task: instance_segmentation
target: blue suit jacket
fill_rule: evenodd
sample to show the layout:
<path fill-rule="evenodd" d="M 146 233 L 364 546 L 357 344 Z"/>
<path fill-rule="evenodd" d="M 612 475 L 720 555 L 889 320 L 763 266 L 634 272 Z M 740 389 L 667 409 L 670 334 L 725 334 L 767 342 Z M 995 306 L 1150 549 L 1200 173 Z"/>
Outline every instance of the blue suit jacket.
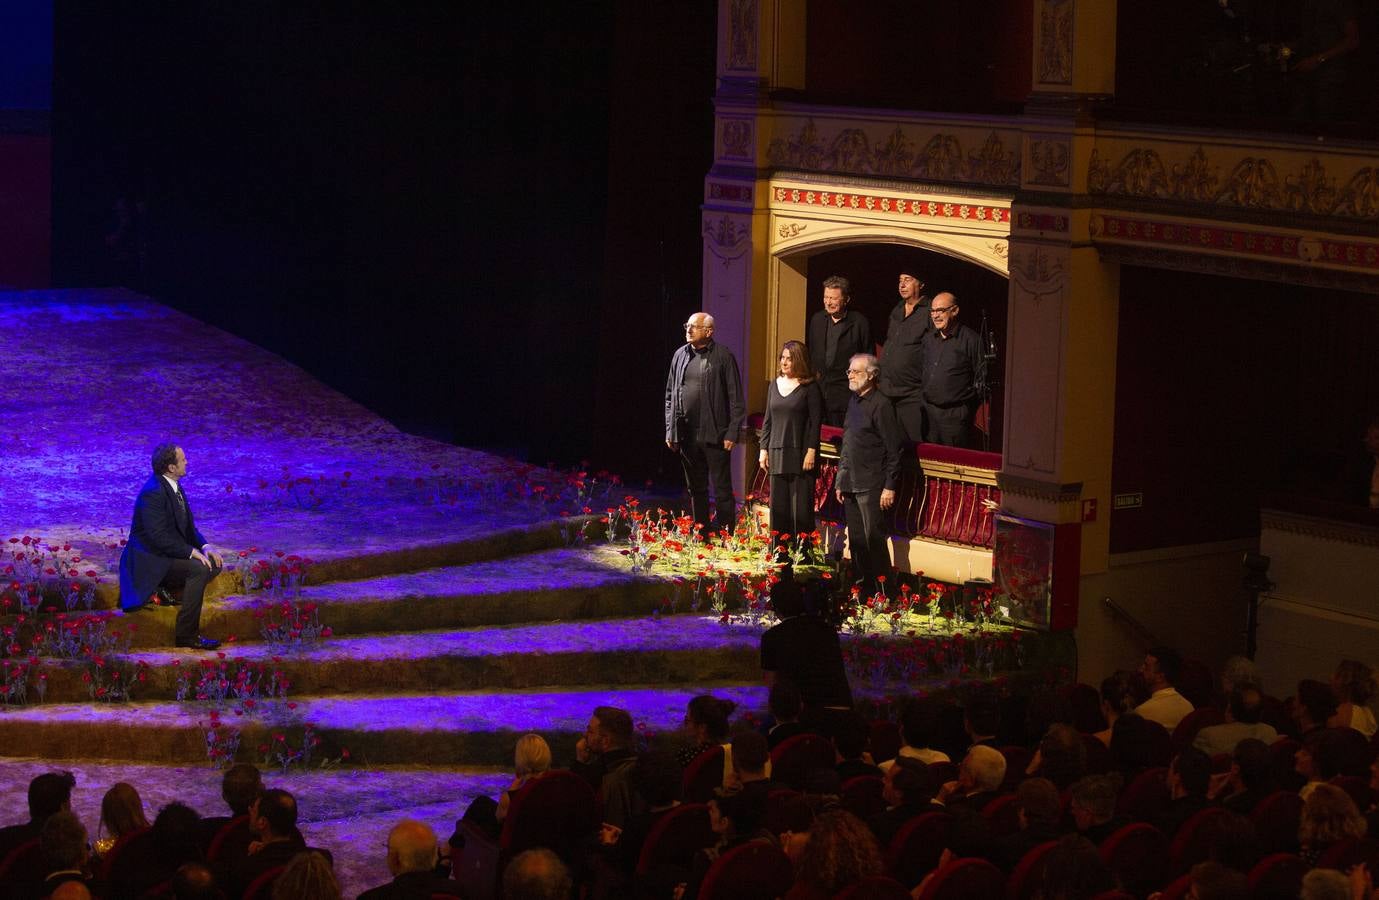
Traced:
<path fill-rule="evenodd" d="M 174 559 L 189 559 L 193 550 L 208 543 L 196 527 L 190 501 L 184 489 L 182 493 L 186 506 L 185 528 L 178 528 L 176 512 L 177 502 L 172 488 L 165 478 L 155 474 L 145 483 L 136 500 L 130 534 L 120 560 L 120 606 L 125 609 L 132 609 L 145 604 L 167 574 Z"/>

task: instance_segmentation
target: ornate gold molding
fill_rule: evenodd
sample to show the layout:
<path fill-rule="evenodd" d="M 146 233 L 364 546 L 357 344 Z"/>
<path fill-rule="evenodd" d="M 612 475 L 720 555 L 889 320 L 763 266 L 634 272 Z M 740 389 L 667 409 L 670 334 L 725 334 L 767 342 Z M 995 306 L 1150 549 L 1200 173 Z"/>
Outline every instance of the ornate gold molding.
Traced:
<path fill-rule="evenodd" d="M 1053 504 L 1076 504 L 1082 497 L 1083 482 L 1053 483 L 1001 471 L 997 477 L 997 483 L 1004 495 L 1013 495 Z"/>
<path fill-rule="evenodd" d="M 734 70 L 755 70 L 757 57 L 757 30 L 758 4 L 757 0 L 731 0 L 730 9 L 728 58 L 727 67 Z"/>
<path fill-rule="evenodd" d="M 1379 548 L 1379 526 L 1364 525 L 1273 509 L 1261 509 L 1261 528 L 1299 535 L 1306 537 Z"/>
<path fill-rule="evenodd" d="M 792 222 L 783 222 L 778 225 L 777 233 L 779 237 L 783 239 L 794 238 L 808 229 L 808 223 L 803 224 Z"/>
<path fill-rule="evenodd" d="M 733 260 L 742 257 L 750 246 L 750 228 L 747 224 L 728 214 L 723 214 L 715 219 L 705 217 L 702 229 L 705 247 L 726 266 Z"/>
<path fill-rule="evenodd" d="M 1038 81 L 1045 84 L 1071 85 L 1073 72 L 1074 0 L 1040 0 L 1039 7 L 1040 36 Z"/>

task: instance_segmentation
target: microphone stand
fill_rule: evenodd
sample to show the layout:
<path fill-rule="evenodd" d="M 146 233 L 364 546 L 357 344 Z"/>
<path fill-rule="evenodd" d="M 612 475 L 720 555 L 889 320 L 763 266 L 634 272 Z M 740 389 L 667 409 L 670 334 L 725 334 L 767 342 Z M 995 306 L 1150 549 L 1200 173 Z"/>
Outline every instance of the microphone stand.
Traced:
<path fill-rule="evenodd" d="M 996 380 L 993 375 L 995 362 L 998 356 L 994 333 L 989 324 L 987 310 L 983 308 L 979 333 L 982 347 L 983 357 L 986 363 L 986 376 L 980 388 L 982 403 L 987 406 L 988 426 L 982 433 L 982 451 L 989 451 L 991 443 L 991 400 Z"/>

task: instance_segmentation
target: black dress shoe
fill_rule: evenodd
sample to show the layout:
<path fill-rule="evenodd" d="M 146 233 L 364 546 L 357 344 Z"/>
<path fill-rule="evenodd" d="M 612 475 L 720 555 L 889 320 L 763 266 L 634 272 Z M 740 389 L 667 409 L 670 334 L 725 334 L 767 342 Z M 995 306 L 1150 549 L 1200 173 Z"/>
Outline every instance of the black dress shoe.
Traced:
<path fill-rule="evenodd" d="M 177 606 L 182 602 L 167 590 L 160 588 L 155 593 L 156 602 L 160 605 L 165 606 Z"/>
<path fill-rule="evenodd" d="M 179 648 L 184 648 L 208 651 L 217 649 L 220 645 L 220 641 L 208 638 L 199 636 L 188 640 L 177 640 L 174 645 Z"/>

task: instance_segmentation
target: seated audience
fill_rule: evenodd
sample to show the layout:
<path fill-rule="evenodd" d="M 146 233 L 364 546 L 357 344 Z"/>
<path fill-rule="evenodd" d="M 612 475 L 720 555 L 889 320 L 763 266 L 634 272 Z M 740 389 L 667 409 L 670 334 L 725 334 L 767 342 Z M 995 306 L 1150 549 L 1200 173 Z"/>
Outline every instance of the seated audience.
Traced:
<path fill-rule="evenodd" d="M 66 882 L 80 882 L 88 888 L 92 888 L 92 880 L 87 870 L 89 858 L 89 848 L 86 829 L 71 810 L 60 810 L 47 818 L 39 832 L 39 844 L 48 872 L 38 889 L 31 894 L 35 898 L 47 897 Z"/>
<path fill-rule="evenodd" d="M 187 862 L 178 867 L 171 881 L 171 890 L 174 900 L 221 900 L 224 896 L 218 888 L 212 870 L 202 862 Z"/>
<path fill-rule="evenodd" d="M 802 699 L 798 688 L 788 679 L 782 677 L 776 679 L 769 691 L 768 708 L 774 722 L 766 733 L 769 748 L 774 750 L 777 745 L 790 737 L 809 731 L 799 720 L 802 709 Z"/>
<path fill-rule="evenodd" d="M 21 824 L 11 825 L 0 829 L 0 860 L 19 846 L 37 838 L 44 823 L 53 813 L 70 810 L 70 794 L 75 785 L 75 777 L 69 772 L 51 772 L 41 774 L 32 779 L 28 788 L 29 822 Z"/>
<path fill-rule="evenodd" d="M 1058 723 L 1051 726 L 1039 746 L 1025 773 L 1052 780 L 1060 789 L 1065 789 L 1086 774 L 1086 747 L 1080 734 L 1071 725 Z"/>
<path fill-rule="evenodd" d="M 758 791 L 729 791 L 719 790 L 709 802 L 710 826 L 717 838 L 714 844 L 697 852 L 691 867 L 691 873 L 683 894 L 684 900 L 694 900 L 704 877 L 714 862 L 729 849 L 756 841 L 775 844 L 777 839 L 762 828 L 766 810 L 766 795 Z"/>
<path fill-rule="evenodd" d="M 136 789 L 126 782 L 119 782 L 112 786 L 103 797 L 98 832 L 103 830 L 106 835 L 93 842 L 93 853 L 98 857 L 104 857 L 121 837 L 149 827 L 143 808 L 142 801 Z"/>
<path fill-rule="evenodd" d="M 728 770 L 724 786 L 730 789 L 748 789 L 767 793 L 778 785 L 769 777 L 770 754 L 766 739 L 758 732 L 749 731 L 736 735 L 728 746 Z"/>
<path fill-rule="evenodd" d="M 933 748 L 938 722 L 939 707 L 937 701 L 929 697 L 912 698 L 902 709 L 899 722 L 902 739 L 902 745 L 897 758 L 911 758 L 926 764 L 951 761 L 947 754 Z M 894 761 L 888 760 L 880 763 L 879 767 L 885 772 Z"/>
<path fill-rule="evenodd" d="M 804 587 L 786 569 L 780 581 L 771 587 L 771 604 L 780 621 L 762 635 L 760 646 L 761 667 L 768 687 L 782 677 L 794 684 L 800 692 L 802 707 L 800 721 L 809 727 L 828 734 L 836 715 L 852 709 L 852 696 L 845 669 L 839 637 L 835 628 L 821 616 L 807 613 Z"/>
<path fill-rule="evenodd" d="M 1372 669 L 1358 660 L 1342 660 L 1332 678 L 1332 687 L 1338 702 L 1337 710 L 1327 723 L 1335 727 L 1347 727 L 1356 730 L 1368 740 L 1373 738 L 1379 729 L 1374 713 L 1367 705 L 1376 693 L 1376 680 Z"/>
<path fill-rule="evenodd" d="M 1049 900 L 1087 900 L 1116 887 L 1114 874 L 1102 859 L 1096 845 L 1081 835 L 1069 834 L 1059 839 L 1058 843 L 1046 856 L 1042 886 L 1038 895 Z"/>
<path fill-rule="evenodd" d="M 1190 887 L 1188 896 L 1201 900 L 1246 900 L 1250 895 L 1246 874 L 1212 861 L 1197 863 L 1190 871 Z"/>
<path fill-rule="evenodd" d="M 1337 713 L 1337 704 L 1335 696 L 1330 686 L 1319 681 L 1308 679 L 1299 682 L 1293 703 L 1292 714 L 1299 730 L 1299 738 L 1304 739 L 1311 733 L 1326 727 L 1326 723 Z"/>
<path fill-rule="evenodd" d="M 1210 756 L 1233 753 L 1239 741 L 1251 738 L 1260 740 L 1267 744 L 1273 743 L 1278 737 L 1276 730 L 1271 726 L 1262 722 L 1263 696 L 1257 687 L 1243 684 L 1232 691 L 1224 713 L 1222 724 L 1205 727 L 1199 731 L 1192 745 Z"/>
<path fill-rule="evenodd" d="M 865 719 L 856 713 L 852 713 L 842 720 L 832 739 L 837 759 L 836 769 L 841 783 L 851 778 L 861 776 L 882 776 L 882 771 L 867 758 L 867 749 L 870 738 L 870 728 Z"/>
<path fill-rule="evenodd" d="M 635 728 L 629 712 L 614 707 L 600 706 L 595 709 L 583 737 L 576 743 L 576 760 L 570 770 L 586 779 L 601 797 L 603 806 L 603 831 L 608 832 L 622 829 L 632 814 L 640 810 L 631 788 L 630 774 L 637 757 L 634 748 Z"/>
<path fill-rule="evenodd" d="M 1315 785 L 1304 802 L 1299 827 L 1300 854 L 1310 865 L 1315 865 L 1320 855 L 1337 842 L 1364 836 L 1367 825 L 1350 796 L 1342 789 L 1333 785 L 1321 783 Z"/>
<path fill-rule="evenodd" d="M 812 824 L 796 872 L 796 882 L 786 895 L 786 900 L 806 900 L 810 898 L 830 898 L 849 886 L 863 879 L 884 873 L 882 850 L 873 834 L 861 820 L 846 811 L 836 810 L 821 814 Z"/>
<path fill-rule="evenodd" d="M 226 771 L 222 779 L 221 795 L 229 810 L 229 815 L 203 818 L 201 822 L 201 848 L 206 851 L 219 832 L 234 819 L 246 817 L 242 825 L 231 830 L 222 841 L 221 853 L 230 857 L 242 857 L 253 838 L 248 826 L 247 817 L 250 806 L 264 790 L 260 771 L 252 764 L 240 763 L 232 766 Z"/>
<path fill-rule="evenodd" d="M 1135 708 L 1135 712 L 1145 719 L 1159 723 L 1171 733 L 1183 718 L 1193 711 L 1193 705 L 1177 691 L 1175 686 L 1181 674 L 1182 660 L 1177 651 L 1166 647 L 1154 647 L 1146 654 L 1140 672 L 1151 692 L 1150 697 Z"/>
<path fill-rule="evenodd" d="M 570 872 L 558 855 L 545 847 L 520 852 L 504 869 L 502 883 L 504 900 L 570 900 L 573 888 L 573 880 Z"/>
<path fill-rule="evenodd" d="M 971 747 L 980 745 L 999 750 L 1001 746 L 997 736 L 1001 726 L 1001 716 L 999 700 L 994 694 L 984 691 L 975 694 L 963 707 L 963 725 Z"/>
<path fill-rule="evenodd" d="M 386 866 L 393 877 L 391 882 L 369 890 L 359 895 L 359 900 L 429 900 L 436 895 L 460 896 L 459 883 L 436 874 L 437 850 L 437 839 L 431 828 L 423 823 L 413 820 L 402 820 L 390 830 L 387 840 Z"/>
<path fill-rule="evenodd" d="M 119 896 L 139 897 L 150 888 L 173 877 L 175 872 L 182 863 L 203 860 L 200 842 L 204 832 L 200 818 L 194 810 L 179 802 L 173 802 L 161 809 L 155 818 L 151 831 L 152 840 L 131 845 L 121 853 L 134 856 L 125 856 L 111 874 L 111 891 Z"/>
<path fill-rule="evenodd" d="M 711 695 L 699 695 L 690 700 L 684 721 L 684 726 L 690 738 L 690 744 L 680 751 L 677 758 L 682 767 L 686 767 L 701 753 L 727 743 L 729 732 L 729 718 L 737 706 L 733 701 L 717 698 Z"/>
<path fill-rule="evenodd" d="M 492 839 L 498 839 L 513 797 L 525 784 L 545 774 L 550 769 L 552 753 L 547 743 L 540 735 L 530 733 L 518 738 L 514 753 L 514 780 L 502 793 L 497 801 L 485 795 L 475 796 L 459 820 L 440 857 L 440 864 L 448 867 L 453 853 L 464 847 L 466 826 L 476 829 Z"/>
<path fill-rule="evenodd" d="M 1100 689 L 1100 706 L 1102 714 L 1107 723 L 1107 728 L 1093 735 L 1109 748 L 1111 741 L 1112 730 L 1118 718 L 1131 712 L 1136 705 L 1131 673 L 1125 672 L 1117 672 L 1102 681 Z"/>
<path fill-rule="evenodd" d="M 1274 780 L 1272 755 L 1267 745 L 1256 739 L 1244 739 L 1237 745 L 1230 770 L 1217 788 L 1216 797 L 1227 810 L 1244 815 L 1250 815 L 1261 800 L 1277 789 Z"/>
<path fill-rule="evenodd" d="M 998 750 L 984 744 L 973 744 L 959 766 L 958 779 L 943 784 L 937 797 L 939 801 L 949 808 L 960 805 L 966 806 L 979 813 L 987 803 L 999 796 L 1006 772 L 1006 759 Z"/>
<path fill-rule="evenodd" d="M 1249 817 L 1231 812 L 1226 812 L 1210 818 L 1203 824 L 1205 841 L 1209 849 L 1208 858 L 1212 861 L 1245 874 L 1249 873 L 1260 857 L 1260 849 L 1258 835 L 1253 822 Z"/>
<path fill-rule="evenodd" d="M 938 786 L 928 765 L 916 759 L 902 756 L 885 772 L 883 794 L 887 808 L 870 819 L 867 823 L 883 848 L 888 846 L 902 826 L 911 819 L 926 812 L 942 812 L 946 809 L 934 801 Z"/>
<path fill-rule="evenodd" d="M 1117 800 L 1123 782 L 1117 774 L 1084 777 L 1071 787 L 1069 811 L 1078 832 L 1093 843 L 1098 845 L 1117 830 L 1130 822 L 1129 818 L 1117 812 Z"/>
<path fill-rule="evenodd" d="M 1170 796 L 1170 804 L 1152 823 L 1170 840 L 1187 820 L 1209 805 L 1207 795 L 1211 773 L 1211 760 L 1205 753 L 1194 748 L 1187 748 L 1174 757 L 1168 768 L 1166 780 Z"/>
<path fill-rule="evenodd" d="M 1263 689 L 1262 679 L 1255 663 L 1247 657 L 1241 656 L 1231 656 L 1223 665 L 1220 678 L 1221 686 L 1221 696 L 1228 699 L 1235 689 L 1241 687 L 1251 687 L 1262 693 Z"/>
<path fill-rule="evenodd" d="M 1022 744 L 1036 749 L 1053 724 L 1075 725 L 1075 713 L 1068 697 L 1060 691 L 1050 687 L 1036 690 L 1026 700 L 1024 719 L 1024 738 Z"/>
<path fill-rule="evenodd" d="M 256 839 L 248 845 L 246 857 L 236 860 L 226 860 L 223 867 L 223 877 L 218 877 L 230 898 L 239 897 L 256 878 L 272 868 L 285 865 L 299 852 L 307 848 L 296 826 L 298 809 L 295 797 L 289 792 L 279 789 L 268 789 L 250 805 L 249 824 Z"/>
<path fill-rule="evenodd" d="M 1017 817 L 1019 826 L 1017 831 L 997 837 L 991 842 L 990 860 L 1009 874 L 1028 851 L 1039 845 L 1058 838 L 1063 834 L 1061 800 L 1056 786 L 1046 778 L 1025 778 L 1016 788 Z"/>
<path fill-rule="evenodd" d="M 630 876 L 636 867 L 646 838 L 656 823 L 668 812 L 681 804 L 683 782 L 681 770 L 671 753 L 660 751 L 651 751 L 639 757 L 633 767 L 630 777 L 633 791 L 640 799 L 643 809 L 632 815 L 607 854 L 608 864 L 625 876 Z"/>
<path fill-rule="evenodd" d="M 1131 712 L 1118 717 L 1112 728 L 1111 741 L 1109 747 L 1114 768 L 1128 779 L 1141 772 L 1156 765 L 1155 748 L 1160 739 L 1168 739 L 1161 725 L 1143 718 L 1137 713 Z"/>
<path fill-rule="evenodd" d="M 1358 732 L 1350 728 L 1323 728 L 1309 732 L 1295 756 L 1295 773 L 1305 781 L 1301 791 L 1305 798 L 1313 784 L 1328 782 L 1340 775 L 1363 776 L 1366 772 L 1373 753 L 1369 744 Z"/>
<path fill-rule="evenodd" d="M 341 900 L 341 891 L 330 861 L 320 851 L 302 850 L 292 857 L 281 874 L 274 880 L 271 895 L 272 900 Z M 429 900 L 429 895 L 402 894 L 398 896 L 410 896 Z M 434 835 L 432 848 L 434 852 Z"/>

